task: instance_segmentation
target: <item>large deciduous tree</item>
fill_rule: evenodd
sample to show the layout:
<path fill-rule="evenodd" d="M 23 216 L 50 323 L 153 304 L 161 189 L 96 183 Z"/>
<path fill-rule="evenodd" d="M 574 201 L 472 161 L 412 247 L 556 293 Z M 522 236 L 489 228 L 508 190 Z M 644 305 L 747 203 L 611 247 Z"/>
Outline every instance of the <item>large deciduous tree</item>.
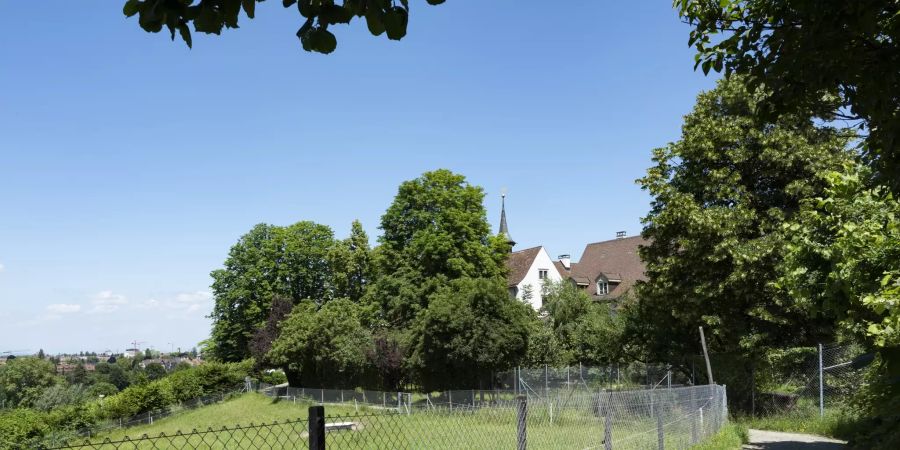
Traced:
<path fill-rule="evenodd" d="M 402 183 L 393 202 L 382 217 L 381 224 L 383 235 L 379 238 L 380 246 L 375 253 L 374 262 L 380 276 L 366 297 L 372 302 L 376 302 L 382 312 L 382 325 L 407 326 L 418 312 L 426 308 L 429 296 L 450 280 L 461 278 L 501 278 L 505 272 L 505 258 L 508 253 L 507 244 L 491 234 L 483 204 L 484 194 L 482 188 L 468 184 L 464 176 L 442 169 L 426 173 L 416 179 Z"/>
<path fill-rule="evenodd" d="M 674 4 L 684 19 L 693 27 L 688 43 L 697 49 L 696 63 L 706 72 L 713 70 L 744 74 L 751 86 L 766 86 L 768 94 L 757 110 L 770 118 L 783 113 L 805 113 L 810 110 L 826 118 L 858 120 L 869 133 L 865 145 L 870 162 L 880 171 L 881 180 L 891 184 L 896 193 L 900 188 L 900 55 L 900 3 L 894 0 L 825 0 L 817 1 L 795 0 L 675 0 Z"/>
<path fill-rule="evenodd" d="M 41 397 L 45 389 L 63 381 L 57 376 L 54 364 L 46 360 L 33 357 L 20 357 L 7 360 L 6 364 L 0 366 L 0 402 L 7 407 L 29 407 L 34 405 Z"/>
<path fill-rule="evenodd" d="M 586 292 L 567 281 L 548 285 L 545 300 L 545 307 L 555 339 L 562 347 L 565 358 L 564 362 L 569 364 L 578 363 L 593 365 L 604 365 L 619 360 L 623 350 L 621 342 L 623 323 L 623 317 L 615 313 L 615 305 L 605 301 L 599 302 L 592 299 Z"/>
<path fill-rule="evenodd" d="M 765 92 L 745 86 L 741 77 L 733 76 L 720 81 L 714 90 L 701 94 L 693 111 L 685 119 L 680 140 L 654 151 L 655 164 L 639 182 L 653 197 L 651 210 L 644 220 L 643 235 L 650 243 L 641 250 L 648 280 L 638 285 L 640 299 L 628 310 L 630 339 L 645 351 L 643 356 L 651 360 L 673 362 L 699 352 L 698 326 L 705 326 L 712 352 L 734 352 L 748 357 L 768 346 L 811 345 L 833 334 L 833 322 L 774 286 L 787 238 L 781 226 L 797 212 L 803 200 L 821 194 L 826 186 L 820 174 L 840 167 L 851 158 L 840 130 L 815 125 L 808 114 L 787 114 L 770 121 L 754 113 Z"/>
<path fill-rule="evenodd" d="M 352 224 L 350 236 L 346 239 L 335 243 L 328 255 L 331 276 L 330 283 L 331 295 L 335 298 L 348 298 L 355 302 L 360 301 L 367 287 L 373 280 L 373 269 L 371 263 L 371 251 L 368 237 L 359 221 L 355 220 Z"/>
<path fill-rule="evenodd" d="M 869 169 L 859 166 L 848 166 L 844 171 L 827 173 L 828 189 L 819 197 L 804 201 L 800 212 L 786 228 L 790 236 L 782 269 L 781 283 L 797 301 L 814 305 L 835 318 L 843 333 L 852 337 L 878 356 L 857 400 L 869 422 L 860 427 L 866 432 L 855 443 L 857 448 L 892 449 L 900 447 L 900 308 L 900 202 L 884 187 L 872 187 L 868 185 Z"/>
<path fill-rule="evenodd" d="M 261 224 L 256 226 L 239 240 L 231 249 L 224 268 L 212 272 L 215 305 L 211 315 L 213 322 L 210 350 L 215 357 L 227 361 L 237 361 L 250 356 L 249 342 L 256 331 L 266 322 L 273 297 L 279 296 L 287 298 L 296 303 L 303 299 L 311 299 L 321 303 L 328 299 L 329 266 L 327 256 L 334 243 L 333 234 L 329 227 L 305 221 L 284 227 Z"/>
<path fill-rule="evenodd" d="M 364 18 L 370 33 L 376 36 L 384 34 L 391 40 L 401 40 L 406 34 L 410 11 L 409 0 L 399 0 L 399 3 L 392 0 L 345 0 L 340 3 L 333 0 L 281 0 L 284 8 L 297 8 L 302 24 L 296 33 L 304 50 L 328 54 L 333 52 L 337 45 L 337 38 L 328 28 L 333 25 L 348 24 L 355 18 Z M 165 27 L 174 41 L 176 32 L 188 46 L 192 47 L 192 38 L 189 24 L 193 24 L 195 32 L 219 35 L 224 28 L 237 28 L 242 10 L 249 20 L 255 17 L 257 0 L 127 0 L 122 10 L 127 17 L 138 15 L 138 25 L 147 32 L 158 33 Z M 446 0 L 427 0 L 428 4 L 437 5 Z"/>
<path fill-rule="evenodd" d="M 428 305 L 418 316 L 411 335 L 411 349 L 408 364 L 425 390 L 435 390 L 477 386 L 488 387 L 493 373 L 513 367 L 525 357 L 528 345 L 528 337 L 534 313 L 529 306 L 512 298 L 504 285 L 496 279 L 482 279 L 461 278 L 451 282 L 432 296 Z"/>
<path fill-rule="evenodd" d="M 272 364 L 283 367 L 291 385 L 300 386 L 342 387 L 355 388 L 367 369 L 367 355 L 371 352 L 372 340 L 371 334 L 360 322 L 360 306 L 347 299 L 334 299 L 318 309 L 315 303 L 308 301 L 301 302 L 281 324 L 281 331 L 267 355 Z"/>

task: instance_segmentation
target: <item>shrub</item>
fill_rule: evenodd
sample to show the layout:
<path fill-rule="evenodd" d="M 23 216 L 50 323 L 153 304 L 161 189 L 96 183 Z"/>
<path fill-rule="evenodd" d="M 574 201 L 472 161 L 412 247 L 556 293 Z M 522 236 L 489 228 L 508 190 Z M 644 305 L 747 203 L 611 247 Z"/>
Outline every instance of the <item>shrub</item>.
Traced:
<path fill-rule="evenodd" d="M 29 448 L 36 447 L 41 438 L 51 430 L 50 425 L 47 423 L 45 415 L 40 412 L 29 409 L 19 408 L 4 413 L 0 413 L 0 449 L 4 450 L 8 449 Z"/>

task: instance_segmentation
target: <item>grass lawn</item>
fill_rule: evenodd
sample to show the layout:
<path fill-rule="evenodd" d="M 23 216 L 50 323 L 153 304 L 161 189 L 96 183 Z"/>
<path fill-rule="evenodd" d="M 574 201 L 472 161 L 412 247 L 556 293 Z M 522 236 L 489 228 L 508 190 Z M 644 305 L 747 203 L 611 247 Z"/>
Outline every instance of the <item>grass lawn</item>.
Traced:
<path fill-rule="evenodd" d="M 162 433 L 169 435 L 180 431 L 184 433 L 193 430 L 220 429 L 224 426 L 232 428 L 238 425 L 245 426 L 252 424 L 270 423 L 276 421 L 295 420 L 299 419 L 306 420 L 310 403 L 281 400 L 274 400 L 261 394 L 252 393 L 239 396 L 224 402 L 188 411 L 156 421 L 151 425 L 142 425 L 114 430 L 97 436 L 90 441 L 95 442 L 105 439 L 118 440 L 128 436 L 133 439 L 143 435 L 156 436 Z M 353 407 L 327 405 L 328 414 L 355 414 L 357 410 Z M 360 407 L 359 412 L 370 412 L 368 408 Z"/>
<path fill-rule="evenodd" d="M 108 447 L 124 450 L 171 448 L 210 449 L 252 448 L 299 449 L 308 448 L 307 417 L 309 403 L 273 400 L 260 394 L 244 394 L 224 402 L 189 411 L 146 425 L 117 430 L 91 439 L 95 446 L 85 448 L 106 449 L 95 444 L 106 440 L 119 441 L 128 436 L 133 440 L 147 434 L 151 438 Z M 326 423 L 353 422 L 353 430 L 329 431 L 326 440 L 329 449 L 373 449 L 396 448 L 449 449 L 484 449 L 515 448 L 517 437 L 516 412 L 514 408 L 496 408 L 469 410 L 442 410 L 416 411 L 408 415 L 361 407 L 325 405 Z M 602 449 L 604 434 L 603 419 L 586 411 L 570 410 L 554 412 L 552 425 L 548 419 L 550 413 L 540 404 L 529 404 L 529 419 L 527 423 L 528 448 L 537 449 L 573 448 L 580 449 Z M 656 448 L 656 420 L 635 418 L 615 423 L 611 431 L 615 448 Z M 689 446 L 690 426 L 686 420 L 677 420 L 666 426 L 664 439 L 670 448 L 685 448 Z M 729 443 L 734 432 L 715 436 L 718 442 Z M 704 449 L 731 448 L 723 446 L 703 446 Z M 276 420 L 279 424 L 260 427 L 261 422 L 270 424 Z M 161 432 L 170 437 L 155 439 Z M 217 432 L 205 432 L 210 427 Z"/>
<path fill-rule="evenodd" d="M 692 450 L 740 450 L 743 444 L 749 442 L 748 430 L 744 425 L 734 422 L 728 422 L 720 431 L 701 444 L 692 447 Z"/>
<path fill-rule="evenodd" d="M 818 410 L 782 414 L 763 417 L 741 417 L 737 419 L 740 424 L 747 428 L 776 431 L 811 434 L 840 439 L 848 439 L 854 432 L 857 420 L 854 416 L 836 408 L 826 409 L 824 417 L 819 416 Z"/>

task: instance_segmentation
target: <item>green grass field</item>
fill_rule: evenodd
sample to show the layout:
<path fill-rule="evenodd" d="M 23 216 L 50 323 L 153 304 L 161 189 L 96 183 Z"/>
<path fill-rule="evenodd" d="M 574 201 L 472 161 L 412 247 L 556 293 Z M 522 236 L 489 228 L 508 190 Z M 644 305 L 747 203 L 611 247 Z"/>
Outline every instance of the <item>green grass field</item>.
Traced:
<path fill-rule="evenodd" d="M 91 439 L 95 446 L 84 448 L 103 449 L 107 447 L 95 445 L 106 440 L 123 441 L 127 436 L 136 441 L 108 447 L 119 450 L 173 448 L 204 449 L 257 448 L 307 448 L 307 416 L 309 403 L 273 400 L 260 394 L 246 394 L 224 402 L 189 411 L 157 421 L 152 424 L 117 430 Z M 353 430 L 329 431 L 327 435 L 328 449 L 426 448 L 431 449 L 495 449 L 516 447 L 517 432 L 516 411 L 509 408 L 495 408 L 470 411 L 419 411 L 409 415 L 386 412 L 382 410 L 340 405 L 325 405 L 327 423 L 353 422 Z M 548 419 L 548 411 L 538 404 L 529 405 L 529 419 L 527 425 L 528 447 L 538 449 L 572 448 L 583 449 L 602 449 L 604 433 L 602 419 L 589 413 L 571 410 L 554 412 L 553 424 Z M 615 425 L 612 430 L 616 448 L 656 448 L 655 420 L 636 420 Z M 667 448 L 686 448 L 684 428 L 681 434 L 666 435 Z M 675 431 L 681 424 L 676 424 L 668 431 Z M 705 449 L 730 448 L 704 446 Z M 163 432 L 167 437 L 157 438 Z M 151 439 L 139 439 L 145 435 Z"/>

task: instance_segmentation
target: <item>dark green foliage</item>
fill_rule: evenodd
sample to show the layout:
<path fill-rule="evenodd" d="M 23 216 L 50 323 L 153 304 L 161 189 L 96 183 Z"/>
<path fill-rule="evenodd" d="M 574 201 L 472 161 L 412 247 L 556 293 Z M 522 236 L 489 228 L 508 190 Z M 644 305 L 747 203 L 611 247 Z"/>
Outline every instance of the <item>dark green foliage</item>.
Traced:
<path fill-rule="evenodd" d="M 334 299 L 318 309 L 314 302 L 305 301 L 296 306 L 291 313 L 280 325 L 281 331 L 267 356 L 273 365 L 282 367 L 289 381 L 295 386 L 348 387 L 355 387 L 367 368 L 367 357 L 372 341 L 370 332 L 360 322 L 360 306 L 347 299 Z"/>
<path fill-rule="evenodd" d="M 256 331 L 266 322 L 273 297 L 278 296 L 290 299 L 295 303 L 303 299 L 314 299 L 318 302 L 328 301 L 329 266 L 327 256 L 334 243 L 333 234 L 329 227 L 305 221 L 286 227 L 259 224 L 241 238 L 231 249 L 224 268 L 212 272 L 213 281 L 212 288 L 216 301 L 212 314 L 213 324 L 210 353 L 215 357 L 225 361 L 240 361 L 250 356 L 249 342 Z"/>
<path fill-rule="evenodd" d="M 31 447 L 35 447 L 51 429 L 45 415 L 36 410 L 20 408 L 7 411 L 0 411 L 0 449 L 11 449 L 16 448 L 20 445 L 24 448 Z"/>
<path fill-rule="evenodd" d="M 242 363 L 208 363 L 189 369 L 178 371 L 165 378 L 140 385 L 134 385 L 113 396 L 106 398 L 101 409 L 103 417 L 112 419 L 127 418 L 140 413 L 163 409 L 173 404 L 212 394 L 230 391 L 240 386 L 250 371 L 250 362 Z"/>
<path fill-rule="evenodd" d="M 548 313 L 549 326 L 552 331 L 556 341 L 561 348 L 560 356 L 564 364 L 607 365 L 622 358 L 622 344 L 623 318 L 615 313 L 615 305 L 607 301 L 595 301 L 583 290 L 578 288 L 568 281 L 547 286 L 547 293 L 545 299 L 545 308 Z"/>
<path fill-rule="evenodd" d="M 355 302 L 359 302 L 373 277 L 371 258 L 371 251 L 368 237 L 359 221 L 355 219 L 352 224 L 351 235 L 345 240 L 336 242 L 332 247 L 328 255 L 328 259 L 331 272 L 330 282 L 331 298 L 347 298 Z"/>
<path fill-rule="evenodd" d="M 327 29 L 334 24 L 348 24 L 356 17 L 364 17 L 369 31 L 376 36 L 386 33 L 388 39 L 399 40 L 406 35 L 409 17 L 408 0 L 399 0 L 399 4 L 391 0 L 344 0 L 341 5 L 332 0 L 282 0 L 284 8 L 296 7 L 304 23 L 296 33 L 305 50 L 327 54 L 333 52 L 337 45 L 336 37 Z M 219 35 L 223 28 L 237 28 L 241 10 L 251 19 L 255 17 L 257 0 L 135 0 L 126 0 L 122 11 L 128 18 L 138 14 L 138 25 L 147 32 L 158 33 L 165 25 L 174 41 L 176 30 L 189 48 L 193 45 L 189 25 L 194 24 L 194 31 Z M 443 4 L 443 0 L 427 0 L 428 5 Z"/>
<path fill-rule="evenodd" d="M 476 386 L 489 386 L 492 373 L 514 367 L 525 358 L 527 350 L 530 325 L 534 318 L 534 311 L 528 306 L 510 297 L 504 283 L 496 278 L 479 279 L 461 278 L 451 282 L 431 297 L 427 308 L 418 315 L 410 334 L 410 355 L 407 363 L 414 373 L 420 385 L 427 391 L 455 388 L 470 388 Z"/>
<path fill-rule="evenodd" d="M 835 317 L 841 331 L 877 355 L 869 370 L 868 378 L 856 403 L 865 418 L 868 431 L 857 436 L 858 448 L 895 448 L 900 440 L 900 340 L 900 255 L 900 202 L 883 186 L 870 187 L 869 169 L 849 164 L 843 171 L 824 174 L 829 186 L 821 196 L 804 202 L 800 212 L 791 224 L 785 225 L 791 236 L 781 269 L 783 274 L 779 282 L 799 301 L 812 305 Z"/>
<path fill-rule="evenodd" d="M 378 303 L 384 323 L 394 326 L 406 326 L 427 304 L 429 296 L 450 280 L 460 278 L 485 278 L 500 277 L 505 274 L 504 260 L 509 250 L 501 240 L 491 235 L 483 204 L 484 194 L 482 188 L 468 184 L 464 176 L 443 169 L 425 173 L 416 179 L 402 183 L 394 200 L 382 218 L 380 227 L 384 233 L 379 239 L 381 245 L 375 255 L 375 263 L 380 277 L 368 295 L 370 300 Z"/>
<path fill-rule="evenodd" d="M 783 113 L 805 113 L 810 110 L 823 117 L 861 121 L 869 133 L 865 139 L 868 159 L 878 170 L 882 181 L 900 190 L 900 34 L 900 4 L 894 0 L 829 0 L 815 1 L 727 0 L 715 1 L 675 0 L 676 9 L 693 26 L 688 43 L 697 49 L 696 64 L 706 72 L 713 70 L 746 75 L 751 87 L 765 86 L 770 90 L 764 101 L 757 105 L 757 112 L 772 119 Z"/>
<path fill-rule="evenodd" d="M 653 196 L 652 209 L 644 221 L 644 235 L 651 243 L 641 251 L 649 281 L 638 285 L 640 299 L 629 311 L 629 339 L 644 351 L 640 356 L 649 360 L 676 363 L 683 355 L 699 354 L 698 326 L 704 326 L 711 351 L 751 354 L 766 347 L 811 345 L 833 336 L 832 319 L 798 303 L 771 283 L 778 277 L 777 264 L 783 257 L 787 238 L 781 227 L 799 208 L 802 200 L 823 192 L 825 182 L 816 175 L 839 167 L 851 157 L 845 149 L 847 141 L 834 129 L 816 127 L 807 115 L 785 115 L 770 123 L 753 113 L 763 94 L 747 88 L 738 76 L 721 81 L 715 90 L 701 94 L 692 113 L 686 117 L 680 141 L 654 151 L 655 164 L 639 182 Z"/>
<path fill-rule="evenodd" d="M 49 361 L 33 357 L 19 357 L 12 359 L 8 359 L 4 365 L 0 365 L 0 402 L 8 408 L 17 407 L 29 407 L 35 404 L 42 395 L 45 389 L 63 381 L 57 376 L 54 364 Z"/>

